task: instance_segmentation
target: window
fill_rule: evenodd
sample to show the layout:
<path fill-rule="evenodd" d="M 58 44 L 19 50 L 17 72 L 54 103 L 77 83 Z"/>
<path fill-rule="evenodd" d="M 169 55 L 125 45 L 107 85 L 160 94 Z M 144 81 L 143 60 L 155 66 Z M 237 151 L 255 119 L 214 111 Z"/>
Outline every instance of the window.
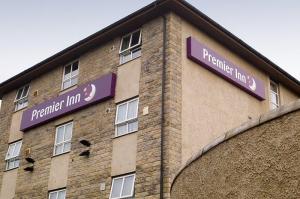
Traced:
<path fill-rule="evenodd" d="M 22 145 L 22 141 L 20 141 L 10 144 L 5 158 L 6 164 L 6 170 L 14 169 L 19 167 L 20 157 L 19 158 L 21 146 Z"/>
<path fill-rule="evenodd" d="M 73 125 L 73 122 L 71 122 L 57 127 L 56 130 L 55 142 L 54 151 L 54 155 L 58 155 L 64 153 L 69 152 L 71 148 L 71 141 Z"/>
<path fill-rule="evenodd" d="M 113 178 L 111 191 L 110 195 L 110 199 L 114 199 L 129 198 L 133 198 L 134 196 L 134 190 L 135 174 L 131 174 L 129 175 Z"/>
<path fill-rule="evenodd" d="M 61 190 L 53 191 L 49 193 L 49 199 L 65 199 L 66 197 L 66 190 L 64 189 Z"/>
<path fill-rule="evenodd" d="M 28 106 L 28 97 L 29 89 L 29 85 L 26 85 L 18 89 L 14 103 L 15 103 L 15 111 L 17 111 L 24 108 Z"/>
<path fill-rule="evenodd" d="M 141 30 L 138 30 L 134 32 L 127 35 L 123 37 L 121 42 L 120 49 L 119 54 L 120 52 L 120 64 L 127 62 L 140 56 L 141 56 Z"/>
<path fill-rule="evenodd" d="M 69 64 L 64 67 L 63 79 L 62 86 L 62 90 L 66 89 L 77 84 L 78 82 L 79 67 L 79 63 L 80 62 L 76 61 Z"/>
<path fill-rule="evenodd" d="M 137 131 L 138 129 L 138 121 L 137 117 L 138 113 L 138 98 L 131 100 L 118 105 L 117 104 L 116 119 L 115 123 L 116 127 L 116 137 L 119 136 L 133 132 Z"/>
<path fill-rule="evenodd" d="M 270 106 L 271 110 L 278 108 L 280 104 L 279 97 L 279 89 L 278 84 L 274 83 L 276 82 L 271 81 L 270 84 Z"/>

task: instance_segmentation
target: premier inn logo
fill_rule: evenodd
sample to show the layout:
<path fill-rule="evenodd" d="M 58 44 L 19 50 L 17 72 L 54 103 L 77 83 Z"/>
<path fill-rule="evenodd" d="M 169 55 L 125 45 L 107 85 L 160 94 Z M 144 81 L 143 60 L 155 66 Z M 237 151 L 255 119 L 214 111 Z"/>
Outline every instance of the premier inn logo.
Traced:
<path fill-rule="evenodd" d="M 116 75 L 112 73 L 103 76 L 98 79 L 83 85 L 73 90 L 47 101 L 33 107 L 23 112 L 20 130 L 24 131 L 41 124 L 56 118 L 67 114 L 83 108 L 89 105 L 109 99 L 113 97 L 115 93 Z"/>
<path fill-rule="evenodd" d="M 245 71 L 245 70 L 229 61 L 212 50 L 204 45 L 198 42 L 195 38 L 189 37 L 187 40 L 187 57 L 193 61 L 204 67 L 212 72 L 216 74 L 235 85 L 248 93 L 253 96 L 260 100 L 265 100 L 265 88 L 263 82 L 253 75 Z"/>
<path fill-rule="evenodd" d="M 86 87 L 85 87 L 83 91 L 84 91 L 84 96 L 86 97 L 83 99 L 87 102 L 91 101 L 94 97 L 96 93 L 96 86 L 94 84 L 90 84 Z"/>

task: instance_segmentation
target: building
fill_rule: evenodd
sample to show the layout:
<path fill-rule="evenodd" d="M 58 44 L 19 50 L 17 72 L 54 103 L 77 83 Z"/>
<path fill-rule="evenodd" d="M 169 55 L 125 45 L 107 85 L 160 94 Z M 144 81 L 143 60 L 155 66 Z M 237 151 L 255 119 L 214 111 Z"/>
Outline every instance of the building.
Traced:
<path fill-rule="evenodd" d="M 28 69 L 0 84 L 0 94 L 2 101 L 0 116 L 0 132 L 2 136 L 0 143 L 0 170 L 0 199 L 77 198 L 170 198 L 170 187 L 178 170 L 203 147 L 220 136 L 224 132 L 273 109 L 296 100 L 300 94 L 300 82 L 185 1 L 165 0 L 158 0 L 147 6 Z"/>

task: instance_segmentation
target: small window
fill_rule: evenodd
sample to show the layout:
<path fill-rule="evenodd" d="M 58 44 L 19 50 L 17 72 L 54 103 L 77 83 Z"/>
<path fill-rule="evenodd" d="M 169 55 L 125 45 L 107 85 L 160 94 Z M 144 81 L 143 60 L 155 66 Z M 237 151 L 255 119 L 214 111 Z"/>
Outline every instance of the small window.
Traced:
<path fill-rule="evenodd" d="M 129 198 L 133 198 L 134 196 L 134 190 L 135 174 L 131 174 L 129 175 L 113 178 L 111 191 L 110 195 L 110 199 L 114 199 Z"/>
<path fill-rule="evenodd" d="M 279 93 L 279 88 L 278 84 L 274 83 L 276 82 L 271 81 L 270 84 L 270 109 L 272 110 L 278 108 L 280 106 Z"/>
<path fill-rule="evenodd" d="M 125 36 L 122 39 L 120 47 L 120 64 L 122 64 L 138 57 L 141 56 L 141 30 L 138 30 Z"/>
<path fill-rule="evenodd" d="M 72 136 L 73 122 L 71 122 L 57 127 L 56 130 L 55 142 L 54 151 L 54 156 L 68 152 L 71 150 L 71 140 Z"/>
<path fill-rule="evenodd" d="M 116 118 L 115 124 L 116 126 L 116 137 L 119 136 L 124 135 L 129 133 L 134 132 L 138 130 L 138 102 L 139 104 L 138 98 L 134 99 L 117 105 Z"/>
<path fill-rule="evenodd" d="M 6 164 L 6 170 L 10 170 L 19 167 L 20 157 L 19 158 L 21 146 L 22 145 L 22 141 L 20 141 L 10 144 L 5 158 Z"/>
<path fill-rule="evenodd" d="M 60 190 L 54 191 L 49 192 L 49 199 L 65 199 L 66 197 L 66 190 L 64 189 Z"/>
<path fill-rule="evenodd" d="M 62 86 L 62 90 L 66 89 L 75 85 L 78 83 L 79 66 L 79 62 L 77 61 L 74 62 L 69 64 L 64 67 L 63 79 Z"/>
<path fill-rule="evenodd" d="M 26 85 L 18 89 L 14 103 L 15 103 L 15 111 L 21 110 L 22 109 L 28 106 L 28 97 L 29 89 L 29 85 Z"/>

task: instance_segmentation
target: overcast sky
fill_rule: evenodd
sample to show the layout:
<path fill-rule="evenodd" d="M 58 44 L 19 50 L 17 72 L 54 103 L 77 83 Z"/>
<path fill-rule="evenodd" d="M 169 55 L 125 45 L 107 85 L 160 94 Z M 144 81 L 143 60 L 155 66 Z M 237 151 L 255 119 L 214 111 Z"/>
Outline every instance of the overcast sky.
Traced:
<path fill-rule="evenodd" d="M 69 46 L 120 19 L 153 1 L 150 0 L 87 0 L 83 1 L 65 0 L 53 0 L 49 1 L 31 0 L 20 1 L 14 0 L 0 0 L 0 83 Z M 299 22 L 300 16 L 300 1 L 296 0 L 267 1 L 257 0 L 248 1 L 234 0 L 228 0 L 224 1 L 216 0 L 187 0 L 194 6 L 264 55 L 285 70 L 300 80 L 300 65 L 298 60 L 300 56 L 300 26 Z"/>

